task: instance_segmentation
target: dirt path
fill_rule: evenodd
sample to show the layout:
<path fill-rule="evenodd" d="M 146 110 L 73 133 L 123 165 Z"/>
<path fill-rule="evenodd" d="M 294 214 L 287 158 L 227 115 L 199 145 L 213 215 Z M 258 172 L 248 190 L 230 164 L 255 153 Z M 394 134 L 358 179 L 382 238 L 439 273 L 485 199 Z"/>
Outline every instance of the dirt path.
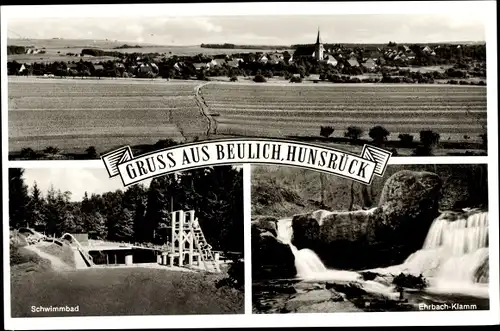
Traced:
<path fill-rule="evenodd" d="M 206 133 L 207 137 L 208 138 L 212 132 L 216 134 L 217 127 L 217 123 L 214 118 L 210 115 L 208 106 L 205 101 L 203 97 L 200 93 L 200 89 L 204 86 L 205 86 L 211 83 L 210 82 L 206 82 L 196 86 L 194 90 L 195 94 L 195 98 L 196 102 L 199 107 L 202 114 L 207 120 L 207 129 Z"/>
<path fill-rule="evenodd" d="M 29 245 L 31 246 L 26 246 L 26 248 L 39 255 L 41 258 L 46 259 L 50 261 L 53 269 L 56 271 L 67 271 L 72 270 L 72 268 L 58 258 L 42 251 L 36 246 L 34 245 Z"/>

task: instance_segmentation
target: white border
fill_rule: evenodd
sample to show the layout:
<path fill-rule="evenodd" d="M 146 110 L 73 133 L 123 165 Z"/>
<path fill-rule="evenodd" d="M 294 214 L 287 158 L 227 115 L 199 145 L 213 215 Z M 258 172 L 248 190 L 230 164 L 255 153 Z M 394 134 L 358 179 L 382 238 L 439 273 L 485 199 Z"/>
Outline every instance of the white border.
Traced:
<path fill-rule="evenodd" d="M 488 134 L 489 150 L 488 157 L 392 157 L 389 164 L 459 164 L 488 163 L 490 213 L 491 220 L 498 220 L 498 157 L 497 70 L 496 1 L 443 1 L 438 2 L 414 2 L 284 3 L 178 4 L 104 5 L 66 6 L 10 6 L 1 8 L 1 45 L 6 45 L 7 20 L 12 18 L 71 17 L 108 17 L 131 16 L 171 16 L 278 15 L 400 14 L 425 14 L 430 12 L 445 14 L 465 14 L 482 13 L 486 28 L 487 52 Z M 245 233 L 245 262 L 246 315 L 230 315 L 98 317 L 44 318 L 10 318 L 10 270 L 8 258 L 4 258 L 4 312 L 6 329 L 67 329 L 69 324 L 75 329 L 114 328 L 118 329 L 139 328 L 207 328 L 244 326 L 250 327 L 323 326 L 368 326 L 383 325 L 387 326 L 410 325 L 491 325 L 500 323 L 499 310 L 499 222 L 490 222 L 490 311 L 349 313 L 265 315 L 248 315 L 251 311 L 251 304 L 250 230 L 250 165 L 244 165 Z M 90 168 L 102 167 L 101 161 L 42 161 L 36 162 L 8 161 L 7 131 L 8 127 L 6 63 L 6 47 L 1 47 L 2 83 L 2 178 L 8 179 L 7 166 L 39 168 L 53 167 Z M 4 254 L 8 252 L 8 212 L 8 187 L 4 184 L 2 188 L 4 206 L 3 210 Z"/>
<path fill-rule="evenodd" d="M 460 14 L 465 15 L 491 13 L 495 11 L 493 1 L 454 1 L 451 5 L 449 1 L 426 1 L 424 6 L 422 1 L 405 1 L 383 2 L 374 1 L 370 2 L 275 2 L 219 3 L 160 4 L 81 5 L 25 6 L 11 6 L 4 8 L 6 14 L 11 17 L 21 18 L 94 17 L 118 17 L 127 16 L 134 17 L 138 15 L 149 17 L 155 17 L 160 16 L 164 17 L 229 16 L 241 16 L 256 15 L 260 16 L 293 15 L 329 15 L 352 14 L 427 14 L 431 12 L 435 14 Z"/>

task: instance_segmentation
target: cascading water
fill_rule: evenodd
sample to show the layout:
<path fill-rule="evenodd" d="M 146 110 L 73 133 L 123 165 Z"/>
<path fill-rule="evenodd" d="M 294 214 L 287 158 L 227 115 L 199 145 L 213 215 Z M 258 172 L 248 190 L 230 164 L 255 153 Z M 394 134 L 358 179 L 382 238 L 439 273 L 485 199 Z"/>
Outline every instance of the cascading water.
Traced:
<path fill-rule="evenodd" d="M 431 284 L 428 291 L 439 293 L 460 293 L 488 297 L 488 284 L 479 284 L 477 272 L 488 261 L 488 212 L 472 212 L 466 217 L 457 217 L 455 213 L 444 212 L 432 223 L 422 249 L 410 255 L 403 264 L 385 268 L 371 269 L 382 274 L 405 272 L 415 275 L 422 274 L 429 279 Z M 360 274 L 356 272 L 327 269 L 316 254 L 311 249 L 304 249 L 298 250 L 291 242 L 293 233 L 292 218 L 278 220 L 278 239 L 282 242 L 289 245 L 294 256 L 298 277 L 305 280 L 327 280 L 360 281 Z M 392 291 L 392 287 L 386 287 L 374 282 L 364 282 L 365 289 L 388 294 Z"/>
<path fill-rule="evenodd" d="M 304 280 L 343 280 L 350 281 L 359 279 L 359 274 L 350 271 L 328 270 L 314 251 L 306 248 L 298 250 L 291 242 L 293 233 L 292 222 L 292 218 L 279 220 L 277 226 L 277 239 L 283 243 L 288 244 L 295 258 L 295 265 L 297 272 L 297 277 L 298 277 Z"/>
<path fill-rule="evenodd" d="M 400 266 L 402 270 L 417 274 L 421 273 L 425 276 L 432 279 L 432 286 L 430 290 L 437 292 L 466 292 L 483 296 L 487 296 L 487 287 L 478 283 L 480 279 L 476 276 L 478 271 L 488 260 L 489 255 L 488 248 L 489 241 L 488 230 L 488 212 L 475 212 L 466 217 L 457 218 L 452 213 L 444 213 L 434 220 L 430 228 L 422 249 L 410 255 L 404 263 Z"/>

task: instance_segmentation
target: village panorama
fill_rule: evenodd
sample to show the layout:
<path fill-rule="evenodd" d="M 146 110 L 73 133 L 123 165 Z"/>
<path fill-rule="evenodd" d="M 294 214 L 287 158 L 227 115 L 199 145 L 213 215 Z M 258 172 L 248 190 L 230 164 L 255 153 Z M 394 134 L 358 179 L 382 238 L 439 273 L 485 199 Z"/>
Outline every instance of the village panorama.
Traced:
<path fill-rule="evenodd" d="M 271 46 L 224 44 L 202 44 L 198 46 L 178 46 L 132 45 L 110 40 L 30 39 L 22 38 L 8 39 L 9 109 L 9 158 L 15 160 L 50 159 L 94 159 L 107 152 L 127 144 L 138 154 L 184 142 L 232 137 L 261 137 L 288 138 L 319 143 L 359 153 L 366 142 L 388 149 L 396 156 L 465 155 L 487 155 L 486 115 L 486 44 L 480 42 L 415 44 L 389 41 L 385 44 L 343 44 L 323 41 L 320 28 L 314 39 L 307 44 Z"/>

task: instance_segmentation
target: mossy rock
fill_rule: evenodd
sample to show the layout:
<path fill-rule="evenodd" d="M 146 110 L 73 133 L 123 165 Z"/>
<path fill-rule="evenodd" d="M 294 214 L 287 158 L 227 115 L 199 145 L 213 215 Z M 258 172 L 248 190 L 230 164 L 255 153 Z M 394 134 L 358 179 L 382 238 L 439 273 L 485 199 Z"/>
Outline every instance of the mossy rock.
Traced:
<path fill-rule="evenodd" d="M 352 269 L 359 269 L 392 265 L 402 263 L 409 254 L 421 248 L 432 222 L 439 215 L 438 204 L 442 184 L 440 178 L 436 174 L 428 172 L 400 171 L 391 176 L 385 183 L 378 206 L 370 210 L 363 210 L 344 212 L 333 212 L 317 211 L 293 216 L 292 224 L 294 233 L 292 242 L 298 249 L 307 248 L 314 250 L 326 265 L 333 268 Z"/>

